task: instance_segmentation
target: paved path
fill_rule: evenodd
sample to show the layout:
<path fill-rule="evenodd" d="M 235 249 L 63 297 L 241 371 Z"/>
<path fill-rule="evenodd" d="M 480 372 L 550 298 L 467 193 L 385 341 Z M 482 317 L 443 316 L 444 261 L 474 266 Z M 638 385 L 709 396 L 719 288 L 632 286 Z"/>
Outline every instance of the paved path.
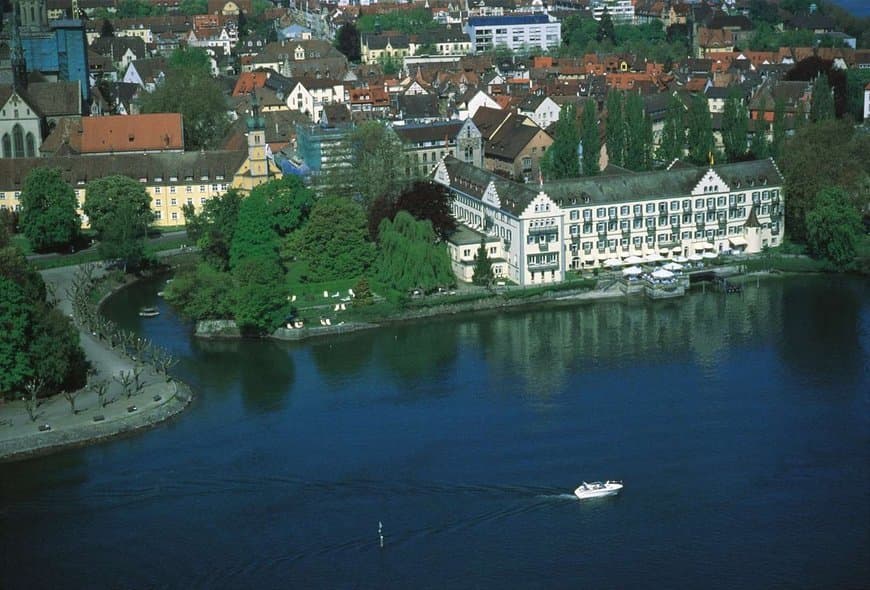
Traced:
<path fill-rule="evenodd" d="M 111 403 L 101 406 L 96 392 L 86 388 L 80 392 L 76 400 L 77 411 L 74 415 L 69 403 L 61 394 L 44 400 L 37 409 L 37 420 L 31 420 L 23 400 L 0 404 L 0 461 L 54 450 L 67 446 L 84 444 L 157 423 L 181 411 L 191 401 L 190 391 L 182 384 L 170 383 L 162 376 L 147 368 L 142 373 L 143 388 L 141 392 L 128 398 L 122 386 L 114 379 L 122 372 L 134 371 L 133 362 L 85 330 L 80 330 L 80 343 L 96 374 L 94 381 L 105 380 L 109 383 L 106 398 Z M 72 304 L 68 293 L 78 267 L 72 266 L 41 271 L 43 278 L 58 299 L 58 308 L 67 316 L 72 316 Z M 50 430 L 39 430 L 45 424 L 50 425 Z M 103 416 L 98 422 L 93 419 L 97 416 Z"/>

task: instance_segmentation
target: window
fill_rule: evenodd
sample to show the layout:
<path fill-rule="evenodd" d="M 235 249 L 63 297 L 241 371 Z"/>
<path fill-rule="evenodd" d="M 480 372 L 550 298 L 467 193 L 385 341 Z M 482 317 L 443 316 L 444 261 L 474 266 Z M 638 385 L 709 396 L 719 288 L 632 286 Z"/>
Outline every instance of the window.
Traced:
<path fill-rule="evenodd" d="M 654 214 L 656 211 L 656 204 L 654 203 L 648 203 L 645 210 L 647 214 Z"/>
<path fill-rule="evenodd" d="M 670 202 L 670 210 L 673 211 L 678 211 L 680 208 L 680 202 L 676 200 Z"/>
<path fill-rule="evenodd" d="M 158 186 L 157 185 L 154 189 L 155 194 L 161 194 L 162 190 L 162 187 Z"/>
<path fill-rule="evenodd" d="M 3 158 L 12 158 L 12 147 L 11 136 L 7 133 L 2 136 L 2 152 Z"/>
<path fill-rule="evenodd" d="M 596 217 L 599 218 L 604 218 L 606 215 L 606 208 L 598 208 L 596 211 Z"/>
<path fill-rule="evenodd" d="M 176 192 L 176 186 L 172 185 L 171 187 L 170 185 L 170 192 L 171 194 L 175 194 Z"/>
<path fill-rule="evenodd" d="M 203 205 L 206 203 L 206 199 L 205 197 L 201 197 L 200 200 L 200 204 Z"/>
<path fill-rule="evenodd" d="M 625 216 L 629 215 L 630 213 L 630 207 L 626 205 L 620 207 L 620 215 Z"/>
<path fill-rule="evenodd" d="M 570 220 L 575 220 L 579 219 L 579 211 L 577 210 L 572 210 L 570 213 Z"/>
<path fill-rule="evenodd" d="M 609 207 L 608 210 L 608 216 L 613 217 L 617 216 L 616 215 L 616 211 L 617 211 L 616 207 Z"/>
<path fill-rule="evenodd" d="M 177 206 L 177 199 L 173 197 L 172 199 L 171 197 L 170 204 L 172 206 Z"/>
<path fill-rule="evenodd" d="M 185 187 L 185 191 L 186 193 L 190 193 L 192 192 L 192 188 L 190 185 L 186 185 Z"/>
<path fill-rule="evenodd" d="M 696 199 L 695 202 L 695 208 L 700 209 L 702 209 L 704 206 L 704 199 Z"/>
<path fill-rule="evenodd" d="M 178 213 L 176 212 L 172 212 L 171 215 L 171 219 L 173 220 L 177 220 L 178 218 Z"/>
<path fill-rule="evenodd" d="M 691 200 L 687 199 L 686 199 L 682 201 L 682 208 L 685 212 L 686 211 L 691 209 Z"/>
<path fill-rule="evenodd" d="M 155 199 L 155 207 L 161 207 L 162 205 L 162 200 L 160 199 Z"/>
<path fill-rule="evenodd" d="M 12 135 L 13 153 L 15 158 L 21 158 L 25 157 L 24 144 L 24 138 L 23 129 L 20 124 L 16 124 L 13 128 Z"/>
<path fill-rule="evenodd" d="M 633 208 L 633 215 L 638 216 L 642 215 L 642 206 L 640 205 L 634 205 Z"/>

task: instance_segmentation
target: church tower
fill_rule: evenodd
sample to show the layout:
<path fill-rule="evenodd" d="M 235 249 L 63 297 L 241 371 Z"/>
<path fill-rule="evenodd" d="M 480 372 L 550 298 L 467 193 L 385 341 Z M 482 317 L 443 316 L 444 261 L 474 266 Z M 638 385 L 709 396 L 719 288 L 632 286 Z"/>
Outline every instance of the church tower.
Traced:
<path fill-rule="evenodd" d="M 265 131 L 265 119 L 261 116 L 259 101 L 254 90 L 251 94 L 251 116 L 246 120 L 247 132 L 248 155 L 250 166 L 250 178 L 255 185 L 268 180 L 269 170 L 269 164 L 266 152 Z"/>
<path fill-rule="evenodd" d="M 13 0 L 13 3 L 17 3 L 20 21 L 21 31 L 27 33 L 32 33 L 48 31 L 49 29 L 46 0 Z"/>

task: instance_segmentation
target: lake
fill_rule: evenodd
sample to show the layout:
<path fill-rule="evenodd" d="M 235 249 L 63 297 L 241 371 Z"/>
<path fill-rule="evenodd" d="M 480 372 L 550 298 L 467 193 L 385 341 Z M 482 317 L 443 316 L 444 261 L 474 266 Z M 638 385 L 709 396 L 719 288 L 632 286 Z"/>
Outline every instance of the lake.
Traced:
<path fill-rule="evenodd" d="M 5 589 L 58 587 L 85 588 L 680 588 L 865 588 L 870 575 L 870 283 L 858 278 L 819 275 L 751 283 L 742 295 L 695 292 L 679 300 L 605 302 L 442 318 L 307 342 L 199 341 L 156 295 L 161 283 L 144 283 L 109 301 L 107 315 L 176 352 L 181 361 L 175 371 L 199 396 L 190 409 L 169 423 L 125 439 L 14 464 L 0 464 L 0 587 Z M 570 494 L 582 480 L 622 479 L 626 489 L 617 497 L 580 502 Z M 160 305 L 159 318 L 138 318 L 139 306 Z"/>

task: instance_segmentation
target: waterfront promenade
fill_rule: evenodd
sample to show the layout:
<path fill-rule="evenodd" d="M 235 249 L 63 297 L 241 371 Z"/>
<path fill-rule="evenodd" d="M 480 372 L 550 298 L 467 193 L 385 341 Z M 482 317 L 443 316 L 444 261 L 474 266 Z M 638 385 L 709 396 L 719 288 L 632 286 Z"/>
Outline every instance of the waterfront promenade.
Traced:
<path fill-rule="evenodd" d="M 139 392 L 129 396 L 116 378 L 123 372 L 132 372 L 136 364 L 117 350 L 113 350 L 86 330 L 79 328 L 80 343 L 94 371 L 91 382 L 106 381 L 108 385 L 104 398 L 105 405 L 101 405 L 96 392 L 87 386 L 75 398 L 76 414 L 72 412 L 70 404 L 64 396 L 58 395 L 42 400 L 35 412 L 35 420 L 31 419 L 25 401 L 21 399 L 0 404 L 0 462 L 53 451 L 65 447 L 86 444 L 156 424 L 178 413 L 188 405 L 192 398 L 190 390 L 183 384 L 168 380 L 148 366 L 143 366 L 141 378 L 144 385 Z M 57 306 L 67 316 L 72 316 L 72 303 L 69 292 L 78 266 L 69 266 L 42 271 L 42 277 L 57 299 Z"/>

